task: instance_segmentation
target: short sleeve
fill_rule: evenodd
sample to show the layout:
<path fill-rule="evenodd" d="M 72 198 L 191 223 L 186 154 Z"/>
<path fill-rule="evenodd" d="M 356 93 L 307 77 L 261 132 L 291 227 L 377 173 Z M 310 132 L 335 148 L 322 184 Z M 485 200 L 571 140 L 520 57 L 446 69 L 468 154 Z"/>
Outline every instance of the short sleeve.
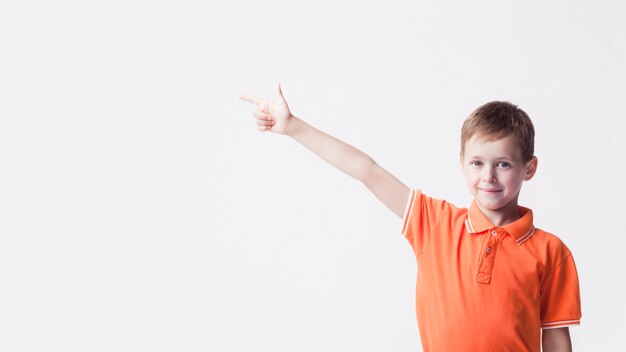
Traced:
<path fill-rule="evenodd" d="M 578 276 L 574 260 L 572 255 L 569 252 L 566 257 L 548 274 L 542 283 L 541 292 L 541 329 L 559 328 L 574 325 L 579 325 L 581 317 L 581 305 Z"/>
<path fill-rule="evenodd" d="M 430 242 L 432 235 L 432 231 L 437 223 L 445 213 L 449 213 L 449 204 L 442 200 L 431 198 L 425 195 L 419 190 L 411 190 L 405 211 L 403 220 L 402 233 L 411 244 L 416 255 L 421 254 L 425 247 Z"/>

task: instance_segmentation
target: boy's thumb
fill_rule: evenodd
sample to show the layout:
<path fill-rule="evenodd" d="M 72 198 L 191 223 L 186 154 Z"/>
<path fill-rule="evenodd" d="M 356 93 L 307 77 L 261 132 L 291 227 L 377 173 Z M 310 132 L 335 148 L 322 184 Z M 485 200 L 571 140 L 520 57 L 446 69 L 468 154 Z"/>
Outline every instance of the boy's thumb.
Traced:
<path fill-rule="evenodd" d="M 276 87 L 276 93 L 277 97 L 284 98 L 282 92 L 281 85 L 279 82 Z"/>

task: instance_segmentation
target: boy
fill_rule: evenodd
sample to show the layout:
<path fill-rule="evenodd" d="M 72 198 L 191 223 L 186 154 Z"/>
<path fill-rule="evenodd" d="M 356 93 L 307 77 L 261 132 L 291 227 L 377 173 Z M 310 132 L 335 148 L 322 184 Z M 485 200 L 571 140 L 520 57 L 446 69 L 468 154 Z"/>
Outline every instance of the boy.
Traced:
<path fill-rule="evenodd" d="M 534 127 L 525 112 L 510 103 L 492 102 L 479 107 L 466 120 L 462 128 L 460 161 L 468 188 L 474 199 L 469 209 L 456 207 L 445 201 L 428 197 L 419 190 L 410 189 L 363 152 L 316 129 L 292 115 L 278 84 L 275 100 L 270 101 L 247 95 L 239 97 L 260 107 L 253 112 L 259 131 L 269 131 L 290 136 L 332 165 L 363 183 L 371 192 L 403 221 L 402 232 L 412 246 L 418 261 L 418 273 L 416 289 L 416 310 L 423 351 L 541 351 L 572 351 L 568 326 L 580 324 L 581 315 L 579 289 L 576 268 L 570 250 L 555 236 L 534 227 L 532 210 L 517 205 L 522 183 L 531 179 L 537 170 L 537 159 L 534 155 Z"/>

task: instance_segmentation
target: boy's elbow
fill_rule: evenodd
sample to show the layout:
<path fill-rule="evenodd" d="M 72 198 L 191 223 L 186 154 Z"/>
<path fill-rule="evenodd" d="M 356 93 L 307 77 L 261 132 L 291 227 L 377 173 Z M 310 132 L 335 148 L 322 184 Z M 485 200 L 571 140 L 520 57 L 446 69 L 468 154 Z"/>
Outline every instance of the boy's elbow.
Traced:
<path fill-rule="evenodd" d="M 379 166 L 372 158 L 368 156 L 359 162 L 359 165 L 356 165 L 354 177 L 358 180 L 366 184 L 367 184 L 374 174 L 375 174 L 376 170 Z"/>

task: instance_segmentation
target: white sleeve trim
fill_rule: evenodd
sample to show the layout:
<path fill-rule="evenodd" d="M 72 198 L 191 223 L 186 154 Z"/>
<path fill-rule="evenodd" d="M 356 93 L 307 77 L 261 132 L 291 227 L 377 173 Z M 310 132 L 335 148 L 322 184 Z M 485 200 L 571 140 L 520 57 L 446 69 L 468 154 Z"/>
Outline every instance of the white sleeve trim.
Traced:
<path fill-rule="evenodd" d="M 580 325 L 580 320 L 564 320 L 566 321 L 562 321 L 546 323 L 541 324 L 541 328 L 544 329 L 551 329 L 567 327 L 576 325 Z"/>
<path fill-rule="evenodd" d="M 406 236 L 406 232 L 408 227 L 408 221 L 409 221 L 412 214 L 415 202 L 416 194 L 416 190 L 412 189 L 411 188 L 405 209 L 403 219 L 403 223 L 402 234 Z"/>

